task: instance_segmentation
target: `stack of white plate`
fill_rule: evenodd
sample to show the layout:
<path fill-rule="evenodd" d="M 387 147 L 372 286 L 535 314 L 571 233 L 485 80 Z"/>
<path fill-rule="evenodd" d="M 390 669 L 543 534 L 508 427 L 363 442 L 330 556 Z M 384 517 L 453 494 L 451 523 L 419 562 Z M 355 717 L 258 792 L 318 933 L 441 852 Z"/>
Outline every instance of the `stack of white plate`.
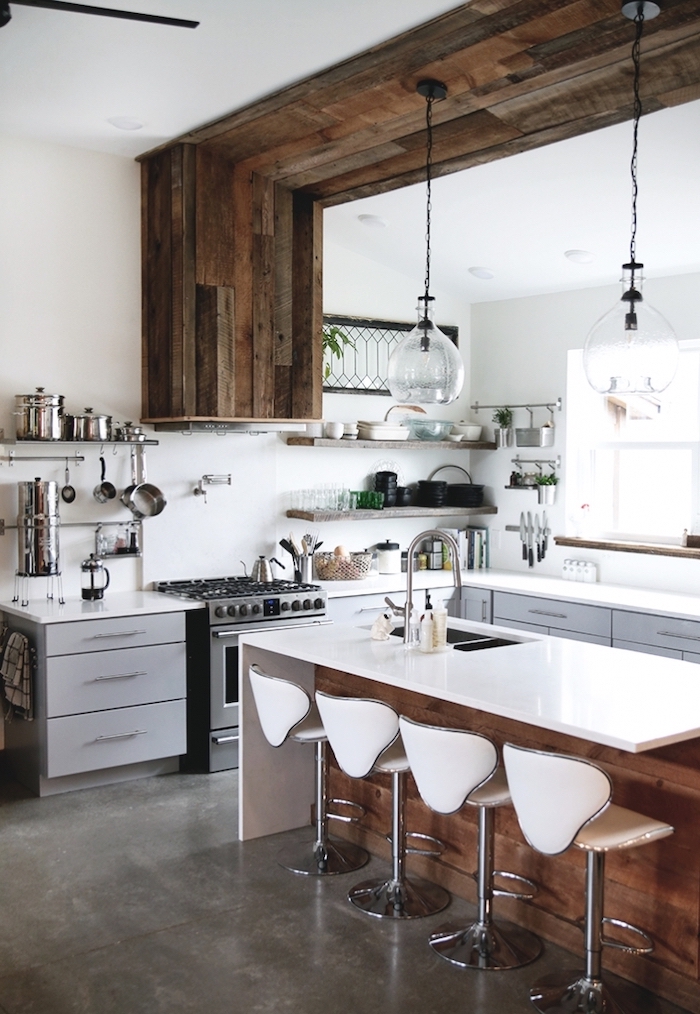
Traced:
<path fill-rule="evenodd" d="M 364 421 L 360 420 L 358 423 L 358 438 L 361 440 L 381 440 L 392 441 L 407 440 L 409 436 L 409 432 L 408 428 L 394 422 L 376 421 Z"/>

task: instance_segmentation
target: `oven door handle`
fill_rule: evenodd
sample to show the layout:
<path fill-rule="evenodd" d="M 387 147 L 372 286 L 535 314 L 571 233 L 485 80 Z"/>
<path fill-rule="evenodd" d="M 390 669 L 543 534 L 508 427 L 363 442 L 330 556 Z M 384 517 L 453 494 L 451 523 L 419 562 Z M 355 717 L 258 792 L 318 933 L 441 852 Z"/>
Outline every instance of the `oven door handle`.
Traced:
<path fill-rule="evenodd" d="M 285 630 L 309 627 L 316 625 L 331 625 L 333 621 L 325 619 L 318 619 L 305 622 L 295 623 L 271 623 L 268 625 L 259 624 L 248 626 L 241 626 L 233 629 L 221 630 L 213 630 L 212 635 L 214 638 L 221 639 L 233 637 L 243 634 L 252 633 L 265 633 L 274 630 Z"/>

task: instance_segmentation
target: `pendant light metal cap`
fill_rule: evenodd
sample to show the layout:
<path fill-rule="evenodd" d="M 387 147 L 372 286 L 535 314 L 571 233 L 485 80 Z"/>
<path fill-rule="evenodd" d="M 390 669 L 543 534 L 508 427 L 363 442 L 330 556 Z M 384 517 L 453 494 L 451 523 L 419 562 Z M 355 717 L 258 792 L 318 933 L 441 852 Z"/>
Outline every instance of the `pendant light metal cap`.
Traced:
<path fill-rule="evenodd" d="M 660 6 L 651 0 L 630 0 L 630 2 L 624 3 L 621 8 L 622 15 L 632 21 L 635 20 L 641 7 L 644 21 L 654 20 L 660 14 L 661 9 Z"/>

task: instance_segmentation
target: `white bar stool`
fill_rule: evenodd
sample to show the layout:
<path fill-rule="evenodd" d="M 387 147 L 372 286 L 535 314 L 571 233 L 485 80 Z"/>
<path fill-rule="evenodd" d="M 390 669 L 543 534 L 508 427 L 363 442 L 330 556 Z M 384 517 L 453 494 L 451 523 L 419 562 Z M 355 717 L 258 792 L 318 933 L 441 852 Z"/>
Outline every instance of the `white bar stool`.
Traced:
<path fill-rule="evenodd" d="M 476 921 L 466 928 L 440 927 L 429 939 L 430 946 L 443 958 L 462 967 L 502 970 L 520 967 L 536 959 L 543 949 L 540 939 L 531 932 L 505 920 L 494 921 L 492 913 L 494 895 L 528 899 L 534 897 L 538 889 L 533 882 L 512 873 L 494 870 L 494 810 L 511 802 L 504 770 L 498 767 L 498 752 L 494 743 L 483 735 L 465 730 L 426 725 L 401 716 L 400 731 L 413 776 L 422 799 L 431 809 L 443 814 L 456 813 L 465 803 L 478 807 L 478 868 L 475 878 L 477 884 L 478 914 Z M 493 889 L 494 875 L 517 881 L 526 889 L 518 892 Z"/>
<path fill-rule="evenodd" d="M 365 865 L 370 857 L 367 851 L 349 842 L 332 841 L 328 834 L 328 819 L 335 819 L 352 823 L 359 818 L 328 812 L 328 802 L 363 812 L 362 808 L 346 800 L 328 799 L 327 739 L 317 708 L 304 689 L 295 683 L 266 674 L 256 665 L 250 665 L 249 670 L 250 683 L 263 733 L 272 747 L 280 747 L 288 738 L 300 743 L 315 743 L 316 778 L 315 783 L 316 809 L 316 830 L 314 843 L 283 849 L 276 858 L 280 865 L 292 872 L 304 875 L 325 876 L 355 871 Z"/>
<path fill-rule="evenodd" d="M 389 772 L 392 777 L 392 874 L 388 880 L 367 880 L 353 887 L 348 896 L 352 904 L 365 913 L 380 918 L 407 919 L 428 916 L 439 912 L 448 905 L 451 896 L 443 888 L 417 877 L 408 879 L 405 874 L 405 859 L 407 852 L 438 856 L 439 851 L 407 849 L 406 837 L 415 837 L 441 844 L 429 836 L 405 832 L 405 782 L 409 765 L 399 734 L 399 717 L 389 705 L 377 700 L 335 697 L 319 691 L 316 700 L 329 740 L 339 766 L 349 777 L 364 778 L 373 771 Z"/>
<path fill-rule="evenodd" d="M 582 1014 L 644 1014 L 649 1005 L 641 992 L 637 1003 L 631 989 L 631 999 L 620 1002 L 602 979 L 602 946 L 610 946 L 634 954 L 649 954 L 653 949 L 653 942 L 641 929 L 623 921 L 603 917 L 605 856 L 608 851 L 630 848 L 673 834 L 674 827 L 611 803 L 612 783 L 606 772 L 585 759 L 534 750 L 506 744 L 504 748 L 504 760 L 514 805 L 523 834 L 533 849 L 548 855 L 558 855 L 573 845 L 587 852 L 585 915 L 585 969 L 546 976 L 531 988 L 530 997 L 536 1008 L 544 1014 L 559 1012 Z M 604 924 L 617 926 L 639 936 L 643 945 L 634 947 L 604 936 Z"/>

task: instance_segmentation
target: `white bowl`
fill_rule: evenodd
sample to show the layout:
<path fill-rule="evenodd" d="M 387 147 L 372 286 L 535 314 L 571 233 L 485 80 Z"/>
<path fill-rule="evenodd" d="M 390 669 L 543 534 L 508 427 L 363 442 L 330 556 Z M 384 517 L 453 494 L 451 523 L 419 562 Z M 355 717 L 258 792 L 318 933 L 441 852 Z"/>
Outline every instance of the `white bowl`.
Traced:
<path fill-rule="evenodd" d="M 461 442 L 463 438 L 461 434 L 457 434 L 451 433 L 453 434 L 447 434 L 444 439 L 450 442 Z"/>
<path fill-rule="evenodd" d="M 479 425 L 461 421 L 461 422 L 453 424 L 452 431 L 455 434 L 459 434 L 467 441 L 477 441 L 480 439 L 483 427 Z"/>

